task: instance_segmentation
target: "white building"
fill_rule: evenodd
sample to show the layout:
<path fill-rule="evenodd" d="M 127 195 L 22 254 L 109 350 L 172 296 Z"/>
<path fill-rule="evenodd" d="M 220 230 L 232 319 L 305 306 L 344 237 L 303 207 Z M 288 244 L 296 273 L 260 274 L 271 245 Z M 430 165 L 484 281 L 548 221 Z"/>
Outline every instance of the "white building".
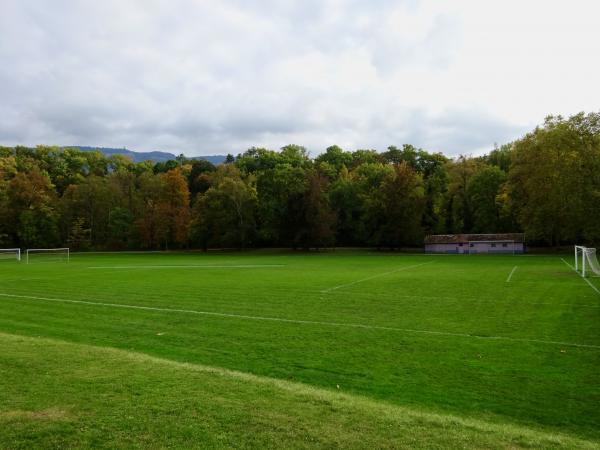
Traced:
<path fill-rule="evenodd" d="M 499 253 L 512 254 L 525 252 L 524 235 L 521 233 L 503 233 L 499 234 L 467 234 L 445 235 L 430 235 L 425 238 L 425 253 L 447 253 L 466 254 L 489 253 Z"/>

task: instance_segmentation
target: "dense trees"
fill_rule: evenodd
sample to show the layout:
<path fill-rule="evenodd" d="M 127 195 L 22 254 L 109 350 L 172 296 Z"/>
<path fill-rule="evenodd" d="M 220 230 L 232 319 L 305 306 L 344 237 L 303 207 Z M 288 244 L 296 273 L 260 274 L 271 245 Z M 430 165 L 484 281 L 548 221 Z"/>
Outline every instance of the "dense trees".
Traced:
<path fill-rule="evenodd" d="M 148 248 L 156 248 L 185 247 L 188 241 L 190 222 L 190 198 L 187 181 L 183 175 L 181 170 L 178 166 L 164 173 L 153 174 L 151 171 L 140 174 L 137 194 L 138 200 L 136 210 L 138 218 L 135 223 L 140 240 L 140 246 Z"/>
<path fill-rule="evenodd" d="M 422 240 L 421 219 L 423 214 L 424 198 L 423 184 L 421 176 L 405 162 L 394 164 L 393 170 L 388 173 L 381 184 L 380 188 L 375 191 L 373 196 L 376 210 L 372 212 L 373 217 L 379 218 L 379 222 L 373 225 L 371 230 L 372 244 L 379 247 L 386 246 L 393 248 L 412 245 Z"/>
<path fill-rule="evenodd" d="M 182 248 L 285 246 L 296 248 L 317 248 L 340 245 L 394 248 L 421 244 L 424 234 L 436 233 L 525 231 L 528 241 L 551 245 L 574 242 L 600 245 L 600 114 L 581 114 L 569 118 L 549 117 L 544 124 L 517 141 L 494 148 L 489 154 L 480 157 L 460 156 L 452 159 L 408 145 L 392 146 L 382 153 L 364 148 L 351 152 L 334 145 L 312 160 L 304 147 L 290 144 L 278 151 L 254 147 L 216 167 L 204 160 L 190 160 L 181 155 L 174 160 L 158 164 L 147 162 L 135 164 L 125 157 L 53 147 L 0 147 L 0 247 L 67 245 L 75 249 Z"/>
<path fill-rule="evenodd" d="M 243 177 L 239 169 L 232 165 L 222 165 L 207 178 L 207 182 L 210 186 L 203 195 L 198 196 L 193 212 L 192 233 L 192 239 L 193 243 L 205 249 L 209 247 L 231 247 L 244 248 L 253 243 L 256 232 L 256 220 L 257 197 L 254 176 L 250 175 Z"/>
<path fill-rule="evenodd" d="M 35 165 L 27 172 L 19 172 L 9 181 L 7 191 L 8 203 L 7 207 L 8 213 L 7 218 L 8 222 L 4 228 L 8 231 L 8 235 L 23 245 L 30 247 L 53 245 L 58 241 L 57 227 L 58 217 L 56 209 L 56 195 L 49 177 Z"/>
<path fill-rule="evenodd" d="M 567 120 L 560 117 L 548 117 L 543 127 L 539 127 L 514 144 L 511 167 L 507 185 L 510 201 L 519 221 L 531 239 L 536 239 L 553 244 L 568 241 L 600 242 L 600 114 L 579 114 Z"/>

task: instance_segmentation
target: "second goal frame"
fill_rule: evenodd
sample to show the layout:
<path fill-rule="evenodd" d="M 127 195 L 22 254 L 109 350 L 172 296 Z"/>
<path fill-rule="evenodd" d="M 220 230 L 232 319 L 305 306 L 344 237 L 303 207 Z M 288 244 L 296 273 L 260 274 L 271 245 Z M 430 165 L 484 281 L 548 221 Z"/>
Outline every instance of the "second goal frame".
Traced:
<path fill-rule="evenodd" d="M 17 261 L 21 261 L 21 249 L 19 248 L 1 248 L 0 250 L 0 254 L 14 254 Z"/>
<path fill-rule="evenodd" d="M 68 248 L 33 248 L 31 249 L 27 249 L 26 252 L 26 264 L 29 264 L 30 254 L 31 253 L 59 253 L 66 254 L 66 262 L 70 262 L 70 249 Z"/>

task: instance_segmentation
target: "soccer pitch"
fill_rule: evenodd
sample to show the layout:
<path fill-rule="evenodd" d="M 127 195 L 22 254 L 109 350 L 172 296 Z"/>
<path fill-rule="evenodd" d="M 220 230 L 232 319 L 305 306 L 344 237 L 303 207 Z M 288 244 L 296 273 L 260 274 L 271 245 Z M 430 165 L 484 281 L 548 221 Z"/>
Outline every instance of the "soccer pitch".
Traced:
<path fill-rule="evenodd" d="M 31 264 L 0 261 L 0 447 L 21 448 L 62 446 L 289 447 L 499 447 L 590 447 L 600 445 L 600 278 L 581 279 L 569 266 L 572 258 L 553 256 L 458 256 L 406 255 L 346 250 L 316 254 L 268 251 L 237 253 L 73 254 L 69 263 L 33 260 Z"/>

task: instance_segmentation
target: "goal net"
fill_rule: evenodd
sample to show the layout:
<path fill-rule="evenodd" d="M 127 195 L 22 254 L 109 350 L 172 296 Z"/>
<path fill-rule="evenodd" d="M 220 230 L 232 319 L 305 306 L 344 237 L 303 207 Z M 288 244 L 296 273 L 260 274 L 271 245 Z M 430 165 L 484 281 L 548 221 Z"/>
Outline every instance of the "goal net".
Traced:
<path fill-rule="evenodd" d="M 6 249 L 0 249 L 0 261 L 11 260 L 15 260 L 20 261 L 21 259 L 21 252 L 20 248 L 8 248 Z"/>
<path fill-rule="evenodd" d="M 600 265 L 597 258 L 595 248 L 590 248 L 582 246 L 575 246 L 575 270 L 580 273 L 584 278 L 589 271 L 599 276 L 600 276 Z"/>
<path fill-rule="evenodd" d="M 47 249 L 26 249 L 26 263 L 49 262 L 69 262 L 70 256 L 69 248 L 51 248 Z"/>

